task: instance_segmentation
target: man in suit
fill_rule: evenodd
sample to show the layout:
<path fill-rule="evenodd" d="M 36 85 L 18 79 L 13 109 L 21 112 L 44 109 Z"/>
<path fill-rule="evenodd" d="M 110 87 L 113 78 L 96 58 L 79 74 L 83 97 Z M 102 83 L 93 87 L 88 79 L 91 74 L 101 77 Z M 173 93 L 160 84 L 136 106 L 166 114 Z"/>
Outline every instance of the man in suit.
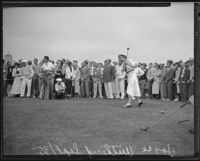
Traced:
<path fill-rule="evenodd" d="M 81 93 L 82 97 L 84 97 L 88 98 L 89 96 L 89 80 L 90 82 L 89 78 L 90 74 L 90 70 L 88 66 L 88 62 L 86 61 L 85 60 L 82 64 L 81 71 Z"/>
<path fill-rule="evenodd" d="M 93 76 L 93 98 L 96 98 L 97 96 L 97 85 L 98 87 L 99 97 L 102 98 L 103 98 L 102 93 L 102 80 L 101 69 L 101 65 L 97 64 L 99 63 L 94 63 Z"/>
<path fill-rule="evenodd" d="M 105 63 L 104 67 L 103 76 L 104 86 L 106 93 L 106 98 L 113 99 L 112 85 L 112 81 L 114 76 L 113 69 L 110 63 L 111 63 L 111 60 L 109 59 L 103 62 Z"/>
<path fill-rule="evenodd" d="M 149 67 L 147 71 L 147 83 L 148 97 L 150 99 L 152 99 L 153 95 L 152 97 L 152 91 L 153 77 L 153 67 L 152 63 L 149 63 Z"/>
<path fill-rule="evenodd" d="M 181 66 L 182 67 L 179 80 L 180 80 L 180 93 L 181 101 L 187 101 L 188 99 L 188 83 L 187 83 L 190 78 L 190 75 L 189 64 L 187 61 L 186 63 L 182 63 Z"/>
<path fill-rule="evenodd" d="M 173 61 L 172 60 L 168 60 L 167 63 L 168 70 L 167 71 L 165 75 L 164 81 L 165 85 L 166 95 L 166 97 L 167 95 L 166 100 L 169 101 L 173 99 L 173 82 L 175 75 L 175 70 L 173 65 Z"/>
<path fill-rule="evenodd" d="M 125 76 L 126 74 L 124 70 L 123 60 L 122 62 L 119 58 L 119 61 L 117 65 L 115 67 L 116 71 L 115 73 L 116 89 L 116 98 L 119 98 L 124 99 L 125 95 Z M 121 93 L 121 98 L 120 96 Z"/>
<path fill-rule="evenodd" d="M 93 67 L 94 63 L 95 62 L 89 61 L 89 64 L 88 65 L 90 70 L 89 81 L 89 96 L 92 97 L 93 97 L 93 75 L 94 65 Z"/>

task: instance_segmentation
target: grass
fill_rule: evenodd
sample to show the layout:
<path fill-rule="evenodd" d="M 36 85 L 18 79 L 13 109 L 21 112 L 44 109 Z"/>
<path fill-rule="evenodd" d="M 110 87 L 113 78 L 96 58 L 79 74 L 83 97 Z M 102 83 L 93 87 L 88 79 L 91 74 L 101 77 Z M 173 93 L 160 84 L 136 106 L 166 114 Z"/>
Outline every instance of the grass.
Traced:
<path fill-rule="evenodd" d="M 42 151 L 39 147 L 49 146 L 49 142 L 58 155 L 56 148 L 57 145 L 60 149 L 73 149 L 73 144 L 76 144 L 81 154 L 87 154 L 86 145 L 90 150 L 103 149 L 104 144 L 113 145 L 120 145 L 124 147 L 131 145 L 133 148 L 134 154 L 155 154 L 155 151 L 147 152 L 142 152 L 144 147 L 148 147 L 151 146 L 154 150 L 157 148 L 161 149 L 169 147 L 175 151 L 175 156 L 193 155 L 194 137 L 187 130 L 193 127 L 193 112 L 194 110 L 192 105 L 187 105 L 169 117 L 147 131 L 140 131 L 141 125 L 146 126 L 164 116 L 161 111 L 169 112 L 183 104 L 180 102 L 165 102 L 158 100 L 144 100 L 144 104 L 141 108 L 137 107 L 137 102 L 133 102 L 133 108 L 128 109 L 120 108 L 127 100 L 116 100 L 73 98 L 74 99 L 60 100 L 46 100 L 27 98 L 5 98 L 3 104 L 3 152 L 7 155 L 31 155 L 38 154 Z M 186 119 L 192 120 L 181 124 L 177 122 Z M 53 150 L 48 150 L 48 154 L 53 154 Z"/>

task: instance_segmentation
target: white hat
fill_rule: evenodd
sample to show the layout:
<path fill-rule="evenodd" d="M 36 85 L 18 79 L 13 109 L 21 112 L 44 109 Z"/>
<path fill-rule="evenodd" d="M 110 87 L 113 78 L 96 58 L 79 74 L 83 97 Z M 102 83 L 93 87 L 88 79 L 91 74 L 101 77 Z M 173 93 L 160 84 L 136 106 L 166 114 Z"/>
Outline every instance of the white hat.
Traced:
<path fill-rule="evenodd" d="M 22 63 L 26 63 L 28 61 L 26 60 L 22 60 Z"/>
<path fill-rule="evenodd" d="M 57 78 L 56 81 L 59 82 L 57 81 L 62 81 L 62 79 L 61 78 Z"/>

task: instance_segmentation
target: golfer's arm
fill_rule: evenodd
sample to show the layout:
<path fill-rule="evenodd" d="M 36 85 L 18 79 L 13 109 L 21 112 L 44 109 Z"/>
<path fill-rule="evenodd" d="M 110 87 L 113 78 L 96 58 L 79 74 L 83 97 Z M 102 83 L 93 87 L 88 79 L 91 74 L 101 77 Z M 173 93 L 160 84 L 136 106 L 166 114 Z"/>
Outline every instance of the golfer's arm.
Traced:
<path fill-rule="evenodd" d="M 126 65 L 127 65 L 133 68 L 136 68 L 137 66 L 128 61 L 127 60 Z"/>

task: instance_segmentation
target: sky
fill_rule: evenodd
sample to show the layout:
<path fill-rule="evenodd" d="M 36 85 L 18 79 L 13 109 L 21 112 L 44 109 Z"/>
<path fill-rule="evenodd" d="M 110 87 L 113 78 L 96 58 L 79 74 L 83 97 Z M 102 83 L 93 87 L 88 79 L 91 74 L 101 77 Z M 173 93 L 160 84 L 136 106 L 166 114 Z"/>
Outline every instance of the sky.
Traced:
<path fill-rule="evenodd" d="M 194 18 L 193 3 L 172 3 L 170 7 L 25 7 L 3 8 L 3 55 L 7 54 L 8 52 L 12 55 L 14 60 L 24 59 L 31 60 L 35 58 L 41 59 L 46 55 L 55 60 L 62 58 L 73 60 L 74 59 L 81 61 L 88 59 L 98 62 L 102 62 L 109 58 L 116 62 L 118 54 L 127 54 L 127 48 L 130 48 L 128 55 L 129 58 L 137 62 L 143 62 L 147 63 L 152 62 L 164 63 L 170 59 L 176 61 L 182 60 L 184 61 L 194 56 Z"/>

